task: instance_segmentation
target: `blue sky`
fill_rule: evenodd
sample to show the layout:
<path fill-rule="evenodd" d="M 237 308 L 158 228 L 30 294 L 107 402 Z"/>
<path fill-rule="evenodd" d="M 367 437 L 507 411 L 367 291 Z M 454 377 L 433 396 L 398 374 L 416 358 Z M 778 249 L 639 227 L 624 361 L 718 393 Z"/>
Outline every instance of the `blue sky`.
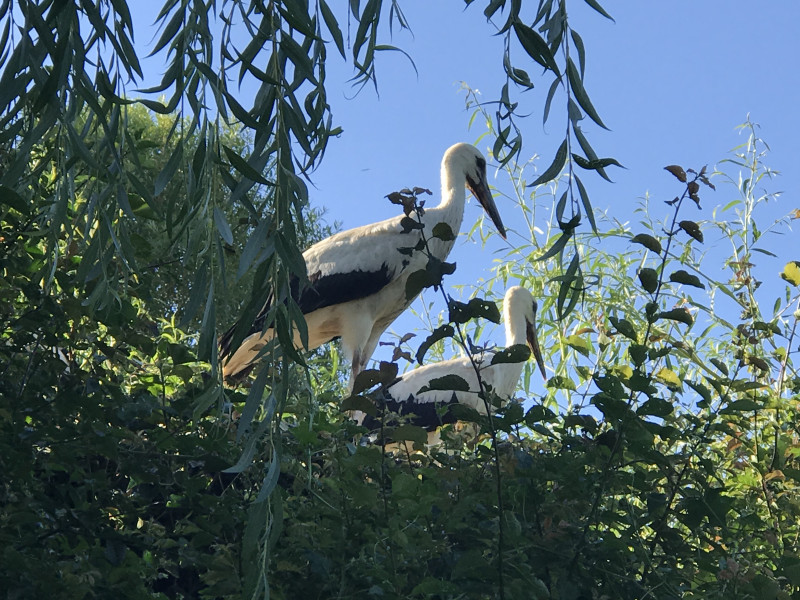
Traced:
<path fill-rule="evenodd" d="M 772 149 L 767 164 L 783 174 L 768 187 L 784 194 L 761 215 L 765 223 L 799 207 L 800 176 L 795 166 L 800 153 L 800 68 L 800 37 L 795 33 L 800 19 L 800 4 L 787 0 L 756 4 L 739 0 L 603 3 L 617 22 L 610 22 L 577 0 L 569 4 L 571 26 L 583 36 L 587 51 L 586 88 L 610 132 L 589 125 L 584 129 L 598 154 L 617 158 L 627 169 L 610 169 L 614 185 L 587 174 L 585 178 L 594 205 L 622 221 L 633 221 L 638 199 L 649 192 L 657 200 L 672 198 L 677 189 L 663 166 L 676 163 L 688 167 L 713 166 L 744 140 L 735 130 L 749 114 Z M 503 82 L 501 38 L 491 35 L 496 28 L 484 20 L 482 1 L 464 9 L 463 2 L 408 2 L 400 2 L 413 32 L 395 30 L 392 42 L 412 55 L 419 74 L 400 53 L 382 53 L 377 60 L 379 95 L 369 86 L 357 94 L 348 81 L 353 71 L 332 49 L 328 61 L 329 95 L 336 124 L 343 126 L 343 135 L 331 141 L 322 165 L 313 175 L 312 202 L 328 209 L 327 218 L 350 228 L 391 216 L 397 210 L 383 198 L 390 192 L 413 184 L 439 191 L 439 163 L 444 150 L 457 141 L 474 142 L 484 130 L 479 122 L 471 130 L 460 81 L 481 91 L 486 100 L 495 98 Z M 566 116 L 555 103 L 548 124 L 543 126 L 540 114 L 550 79 L 539 79 L 539 73 L 518 49 L 519 66 L 527 69 L 537 87 L 522 96 L 522 111 L 532 115 L 523 122 L 526 158 L 538 155 L 538 169 L 546 168 L 563 136 Z M 460 265 L 451 283 L 469 284 L 489 275 L 496 253 L 504 248 L 499 239 L 483 249 L 474 244 L 458 242 L 450 257 Z M 800 245 L 792 234 L 775 243 L 779 257 L 759 264 L 766 275 L 775 277 L 787 260 L 800 259 Z M 703 192 L 703 210 L 689 218 L 710 218 L 712 210 L 736 197 L 734 188 L 720 187 L 716 193 Z M 474 201 L 469 202 L 462 231 L 468 229 L 482 213 Z M 163 58 L 146 59 L 144 66 L 156 79 L 163 68 Z M 514 211 L 500 199 L 498 208 L 509 226 L 514 229 Z M 393 326 L 399 332 L 415 325 L 407 317 Z M 136 32 L 139 44 L 152 39 L 147 31 Z M 494 182 L 501 191 L 509 186 L 502 175 Z M 242 89 L 243 101 L 250 92 L 247 84 Z M 157 11 L 144 11 L 147 19 Z"/>

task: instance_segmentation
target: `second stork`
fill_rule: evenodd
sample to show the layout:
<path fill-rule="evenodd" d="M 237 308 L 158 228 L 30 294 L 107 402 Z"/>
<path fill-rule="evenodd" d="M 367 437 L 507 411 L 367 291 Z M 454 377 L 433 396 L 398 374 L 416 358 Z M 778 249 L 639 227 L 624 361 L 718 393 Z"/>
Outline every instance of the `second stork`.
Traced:
<path fill-rule="evenodd" d="M 385 408 L 389 412 L 402 415 L 410 415 L 408 422 L 433 433 L 442 425 L 456 422 L 456 418 L 448 409 L 451 404 L 467 405 L 485 416 L 487 409 L 481 392 L 490 388 L 504 404 L 513 396 L 523 370 L 523 362 L 503 362 L 491 364 L 492 352 L 483 352 L 470 358 L 463 357 L 426 365 L 407 372 L 395 383 L 388 387 Z M 528 343 L 542 376 L 546 379 L 546 372 L 537 336 L 536 323 L 537 304 L 530 292 L 518 285 L 508 289 L 505 295 L 503 313 L 507 347 Z M 432 381 L 454 374 L 469 385 L 469 389 L 456 391 L 451 390 L 427 389 Z M 376 417 L 365 417 L 361 424 L 372 431 L 381 425 Z M 433 443 L 438 436 L 429 434 L 429 443 Z"/>

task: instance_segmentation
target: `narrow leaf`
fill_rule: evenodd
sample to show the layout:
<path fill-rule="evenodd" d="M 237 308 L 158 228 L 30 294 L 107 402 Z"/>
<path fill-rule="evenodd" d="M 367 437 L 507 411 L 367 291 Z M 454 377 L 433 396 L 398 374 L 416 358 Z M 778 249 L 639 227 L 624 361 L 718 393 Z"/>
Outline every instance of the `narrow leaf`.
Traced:
<path fill-rule="evenodd" d="M 564 139 L 557 151 L 554 159 L 550 166 L 530 185 L 535 186 L 545 183 L 554 179 L 558 176 L 566 163 L 567 155 L 567 140 Z"/>
<path fill-rule="evenodd" d="M 218 231 L 223 240 L 229 245 L 233 245 L 233 234 L 224 214 L 218 207 L 214 207 L 214 220 Z"/>
<path fill-rule="evenodd" d="M 580 75 L 571 58 L 569 58 L 567 66 L 567 76 L 575 98 L 581 107 L 593 121 L 604 129 L 608 129 L 602 120 L 591 102 L 587 93 L 584 88 Z"/>

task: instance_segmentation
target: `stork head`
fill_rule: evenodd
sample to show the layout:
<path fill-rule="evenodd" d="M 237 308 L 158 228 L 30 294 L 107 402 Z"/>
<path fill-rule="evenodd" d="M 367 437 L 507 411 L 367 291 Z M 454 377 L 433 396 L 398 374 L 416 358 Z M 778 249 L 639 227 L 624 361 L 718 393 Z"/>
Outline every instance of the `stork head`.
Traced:
<path fill-rule="evenodd" d="M 504 301 L 504 316 L 507 327 L 514 322 L 518 315 L 524 316 L 526 339 L 543 377 L 547 379 L 544 363 L 539 345 L 536 326 L 537 304 L 531 292 L 519 286 L 514 286 L 507 291 Z"/>
<path fill-rule="evenodd" d="M 486 160 L 479 150 L 470 144 L 460 143 L 449 148 L 445 154 L 443 161 L 443 176 L 445 170 L 462 170 L 466 180 L 466 186 L 479 202 L 491 219 L 501 236 L 506 240 L 506 231 L 490 191 L 487 183 Z"/>

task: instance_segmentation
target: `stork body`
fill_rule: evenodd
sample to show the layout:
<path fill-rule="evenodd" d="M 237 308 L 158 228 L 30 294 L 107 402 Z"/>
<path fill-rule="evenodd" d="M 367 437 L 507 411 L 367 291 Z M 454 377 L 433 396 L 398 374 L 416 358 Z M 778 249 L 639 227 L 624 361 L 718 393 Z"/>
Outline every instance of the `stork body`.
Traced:
<path fill-rule="evenodd" d="M 308 351 L 336 338 L 341 338 L 344 353 L 351 363 L 351 382 L 365 367 L 384 331 L 412 302 L 405 295 L 406 281 L 410 273 L 425 268 L 428 258 L 423 252 L 415 251 L 410 256 L 397 250 L 415 246 L 423 234 L 416 230 L 404 234 L 400 215 L 383 221 L 338 233 L 312 246 L 303 253 L 310 285 L 302 288 L 297 281 L 292 282 L 292 293 L 305 317 L 308 331 Z M 425 209 L 422 221 L 431 254 L 440 260 L 446 259 L 454 242 L 431 237 L 431 231 L 437 223 L 447 223 L 456 235 L 460 229 L 468 187 L 483 206 L 504 238 L 505 231 L 486 182 L 486 161 L 478 150 L 467 144 L 456 144 L 446 151 L 441 164 L 442 201 L 438 206 Z M 224 378 L 229 379 L 249 368 L 261 349 L 275 335 L 271 325 L 265 328 L 265 320 L 271 305 L 269 301 L 256 319 L 240 347 L 231 348 L 234 327 L 220 337 L 220 349 Z M 303 346 L 297 331 L 294 342 L 299 349 Z"/>
<path fill-rule="evenodd" d="M 455 422 L 455 418 L 447 412 L 441 415 L 439 408 L 456 403 L 468 406 L 482 414 L 486 414 L 486 404 L 479 394 L 481 388 L 473 363 L 468 356 L 422 366 L 405 374 L 387 389 L 386 410 L 403 415 L 413 415 L 409 422 L 432 432 L 441 425 Z M 528 343 L 542 375 L 546 375 L 536 332 L 535 320 L 537 305 L 530 292 L 522 287 L 516 286 L 507 290 L 504 299 L 504 321 L 507 347 L 515 345 Z M 490 364 L 493 353 L 485 352 L 472 357 L 477 365 L 482 379 L 502 401 L 507 401 L 513 396 L 523 369 L 523 362 Z M 469 391 L 437 390 L 419 391 L 433 380 L 455 374 L 469 384 Z M 361 423 L 369 429 L 375 429 L 376 419 L 368 417 Z"/>

